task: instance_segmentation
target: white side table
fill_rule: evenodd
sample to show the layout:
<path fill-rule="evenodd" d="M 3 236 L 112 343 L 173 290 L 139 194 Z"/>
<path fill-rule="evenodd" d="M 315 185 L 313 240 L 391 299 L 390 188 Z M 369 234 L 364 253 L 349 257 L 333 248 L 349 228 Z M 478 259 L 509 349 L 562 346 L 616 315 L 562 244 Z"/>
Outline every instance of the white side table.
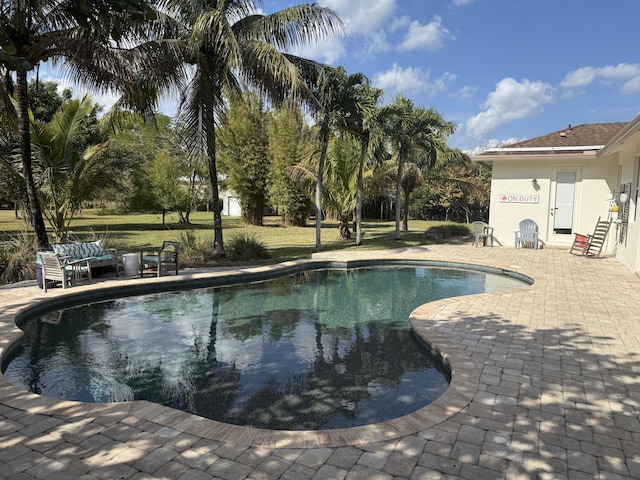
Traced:
<path fill-rule="evenodd" d="M 127 253 L 122 256 L 123 260 L 123 264 L 124 274 L 127 276 L 135 276 L 138 274 L 139 266 L 139 253 Z"/>

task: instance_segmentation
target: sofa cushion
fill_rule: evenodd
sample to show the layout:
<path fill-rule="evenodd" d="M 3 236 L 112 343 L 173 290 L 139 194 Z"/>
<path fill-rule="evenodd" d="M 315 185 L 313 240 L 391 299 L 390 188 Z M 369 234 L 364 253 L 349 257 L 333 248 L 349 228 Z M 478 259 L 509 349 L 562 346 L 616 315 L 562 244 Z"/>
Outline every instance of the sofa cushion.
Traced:
<path fill-rule="evenodd" d="M 113 254 L 109 254 L 105 253 L 105 254 L 97 256 L 92 256 L 92 262 L 111 262 L 115 261 L 115 257 Z"/>
<path fill-rule="evenodd" d="M 59 255 L 70 256 L 73 260 L 95 257 L 100 257 L 106 255 L 101 240 L 90 242 L 76 242 L 61 244 L 52 244 L 53 252 Z"/>
<path fill-rule="evenodd" d="M 87 257 L 99 257 L 105 255 L 104 249 L 100 240 L 92 242 L 79 242 L 81 246 L 81 253 Z"/>

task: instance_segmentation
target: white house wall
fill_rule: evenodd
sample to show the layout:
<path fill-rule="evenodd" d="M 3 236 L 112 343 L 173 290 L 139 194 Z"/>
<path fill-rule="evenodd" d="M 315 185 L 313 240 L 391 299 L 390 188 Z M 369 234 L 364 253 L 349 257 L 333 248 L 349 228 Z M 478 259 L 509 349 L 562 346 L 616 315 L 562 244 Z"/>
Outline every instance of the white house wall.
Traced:
<path fill-rule="evenodd" d="M 637 170 L 640 163 L 640 132 L 637 132 L 627 140 L 610 155 L 603 158 L 615 160 L 618 165 L 619 177 L 616 182 L 616 190 L 620 184 L 631 183 L 631 192 L 629 196 L 629 221 L 623 238 L 620 242 L 620 227 L 613 231 L 613 237 L 618 236 L 616 243 L 616 256 L 626 267 L 635 272 L 640 272 L 640 215 L 637 192 L 639 174 Z"/>
<path fill-rule="evenodd" d="M 555 195 L 553 178 L 557 171 L 574 170 L 577 174 L 575 187 L 572 232 L 585 233 L 592 233 L 598 217 L 607 218 L 610 213 L 609 209 L 613 191 L 616 183 L 616 165 L 612 160 L 596 158 L 593 154 L 587 155 L 555 154 L 551 155 L 520 155 L 516 158 L 492 157 L 491 205 L 489 223 L 493 227 L 496 240 L 503 246 L 514 246 L 514 234 L 521 220 L 531 218 L 538 224 L 539 238 L 545 246 L 564 246 L 569 247 L 574 238 L 573 234 L 553 234 L 552 202 Z"/>
<path fill-rule="evenodd" d="M 242 216 L 242 210 L 240 202 L 238 198 L 234 196 L 234 191 L 226 190 L 221 193 L 223 204 L 222 215 L 227 216 Z"/>

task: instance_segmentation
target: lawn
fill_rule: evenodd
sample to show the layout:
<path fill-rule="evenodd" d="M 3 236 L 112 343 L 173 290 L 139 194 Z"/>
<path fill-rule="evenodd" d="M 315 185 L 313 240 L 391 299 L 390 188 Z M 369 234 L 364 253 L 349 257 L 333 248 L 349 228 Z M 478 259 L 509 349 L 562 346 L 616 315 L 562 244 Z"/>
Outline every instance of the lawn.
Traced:
<path fill-rule="evenodd" d="M 177 214 L 168 214 L 163 225 L 161 214 L 104 214 L 96 210 L 86 210 L 71 222 L 70 237 L 75 240 L 102 238 L 108 246 L 116 248 L 123 253 L 128 251 L 135 252 L 144 247 L 160 245 L 163 240 L 177 240 L 189 230 L 193 232 L 198 240 L 213 239 L 213 221 L 212 214 L 207 212 L 196 212 L 191 215 L 191 224 L 185 225 L 179 224 Z M 265 217 L 263 227 L 247 226 L 238 217 L 223 217 L 223 232 L 225 244 L 238 233 L 249 233 L 266 246 L 270 255 L 268 263 L 272 263 L 301 258 L 309 258 L 315 249 L 315 224 L 312 218 L 306 227 L 285 227 L 281 226 L 279 217 Z M 339 240 L 338 222 L 322 222 L 322 242 L 323 250 L 352 249 L 367 250 L 395 248 L 413 246 L 428 243 L 422 235 L 429 228 L 446 222 L 438 222 L 411 220 L 409 224 L 410 232 L 402 232 L 402 240 L 394 241 L 395 222 L 391 221 L 363 221 L 363 245 L 355 248 L 355 240 Z M 0 209 L 0 241 L 7 241 L 17 234 L 26 230 L 24 220 L 15 220 L 13 211 Z"/>

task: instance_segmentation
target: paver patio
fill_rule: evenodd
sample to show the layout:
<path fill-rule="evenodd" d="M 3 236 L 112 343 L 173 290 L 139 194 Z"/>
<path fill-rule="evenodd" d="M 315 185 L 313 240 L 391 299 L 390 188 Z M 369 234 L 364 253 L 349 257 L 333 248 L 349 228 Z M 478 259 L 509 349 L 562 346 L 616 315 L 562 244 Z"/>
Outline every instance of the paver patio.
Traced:
<path fill-rule="evenodd" d="M 640 479 L 640 357 L 640 280 L 613 258 L 582 258 L 558 249 L 473 248 L 468 245 L 439 245 L 380 252 L 325 252 L 313 257 L 343 260 L 358 258 L 411 258 L 472 263 L 521 272 L 535 279 L 535 285 L 517 290 L 449 299 L 421 306 L 411 315 L 414 328 L 450 360 L 454 376 L 449 391 L 433 405 L 407 418 L 357 430 L 284 433 L 229 426 L 145 402 L 113 404 L 81 404 L 44 398 L 19 390 L 0 376 L 0 478 L 15 479 L 256 479 L 481 479 Z M 51 290 L 46 295 L 34 285 L 23 285 L 0 289 L 0 349 L 3 354 L 19 334 L 13 319 L 21 309 L 43 298 L 52 298 L 80 291 L 155 280 L 110 279 L 88 286 Z M 182 276 L 193 277 L 213 274 L 186 270 Z"/>

